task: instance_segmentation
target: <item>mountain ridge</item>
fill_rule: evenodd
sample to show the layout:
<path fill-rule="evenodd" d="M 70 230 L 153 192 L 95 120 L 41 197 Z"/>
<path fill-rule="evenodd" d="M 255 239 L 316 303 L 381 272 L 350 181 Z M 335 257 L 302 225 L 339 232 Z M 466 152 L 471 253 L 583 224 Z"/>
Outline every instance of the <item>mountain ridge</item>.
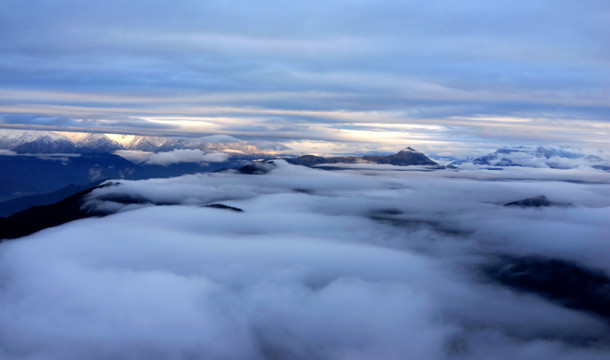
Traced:
<path fill-rule="evenodd" d="M 584 152 L 580 150 L 549 146 L 517 146 L 513 147 L 504 147 L 496 150 L 486 155 L 462 160 L 451 161 L 450 165 L 461 167 L 465 167 L 472 166 L 480 168 L 499 169 L 511 167 L 526 167 L 541 168 L 564 169 L 570 169 L 582 166 L 588 166 L 603 169 L 604 165 L 604 159 L 600 156 Z"/>
<path fill-rule="evenodd" d="M 326 157 L 311 155 L 305 155 L 294 158 L 285 158 L 284 160 L 291 164 L 312 167 L 325 164 L 337 164 L 341 163 L 350 164 L 363 163 L 384 164 L 402 166 L 409 166 L 413 165 L 426 166 L 433 166 L 443 168 L 439 164 L 433 161 L 424 154 L 410 147 L 408 147 L 396 153 L 388 155 L 375 155 L 353 156 L 342 156 Z"/>
<path fill-rule="evenodd" d="M 13 151 L 20 154 L 89 153 L 112 153 L 119 150 L 132 150 L 148 152 L 166 152 L 184 149 L 197 149 L 208 152 L 219 151 L 248 155 L 255 154 L 273 154 L 288 149 L 282 145 L 271 146 L 267 145 L 260 146 L 256 143 L 251 143 L 229 136 L 220 136 L 216 135 L 198 138 L 149 136 L 116 134 L 55 131 L 17 130 L 0 129 L 0 149 Z"/>

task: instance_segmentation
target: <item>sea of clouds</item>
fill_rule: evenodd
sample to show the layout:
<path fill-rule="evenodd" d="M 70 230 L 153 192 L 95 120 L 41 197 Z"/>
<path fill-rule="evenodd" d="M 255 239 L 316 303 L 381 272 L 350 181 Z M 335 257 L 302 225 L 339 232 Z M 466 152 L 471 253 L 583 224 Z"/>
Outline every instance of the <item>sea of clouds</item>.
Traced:
<path fill-rule="evenodd" d="M 266 175 L 247 175 L 231 172 L 198 174 L 169 179 L 122 181 L 94 190 L 83 207 L 112 215 L 76 221 L 0 245 L 0 359 L 446 359 L 606 359 L 610 357 L 610 333 L 607 320 L 589 312 L 571 309 L 534 294 L 514 291 L 484 277 L 479 269 L 499 255 L 540 256 L 570 261 L 610 274 L 610 179 L 607 172 L 523 168 L 500 171 L 410 171 L 390 166 L 347 167 L 339 172 L 312 169 L 275 161 L 275 168 Z M 543 208 L 504 207 L 505 203 L 543 194 L 556 205 Z M 244 210 L 240 212 L 203 206 L 220 203 Z"/>

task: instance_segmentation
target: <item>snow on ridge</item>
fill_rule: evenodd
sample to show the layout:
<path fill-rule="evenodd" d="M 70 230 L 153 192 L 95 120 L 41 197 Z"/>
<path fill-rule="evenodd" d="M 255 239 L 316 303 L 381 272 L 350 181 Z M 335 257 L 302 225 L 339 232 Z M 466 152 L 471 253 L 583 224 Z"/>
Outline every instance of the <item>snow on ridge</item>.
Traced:
<path fill-rule="evenodd" d="M 34 148 L 38 148 L 33 144 L 37 142 L 50 145 L 54 142 L 74 145 L 75 149 L 84 148 L 109 152 L 120 150 L 156 152 L 168 152 L 185 149 L 198 149 L 205 152 L 221 152 L 237 154 L 256 154 L 275 153 L 286 148 L 281 146 L 271 146 L 265 142 L 248 142 L 226 135 L 215 135 L 198 138 L 145 136 L 125 134 L 95 133 L 58 131 L 18 130 L 0 129 L 0 149 L 7 150 L 26 144 Z"/>
<path fill-rule="evenodd" d="M 483 156 L 467 160 L 460 160 L 452 162 L 453 165 L 457 165 L 464 168 L 471 167 L 485 167 L 485 166 L 502 168 L 507 167 L 525 167 L 544 168 L 571 169 L 583 166 L 589 166 L 587 167 L 609 164 L 608 160 L 603 158 L 606 154 L 600 152 L 596 153 L 592 153 L 578 149 L 555 146 L 516 146 L 514 147 L 505 147 Z"/>

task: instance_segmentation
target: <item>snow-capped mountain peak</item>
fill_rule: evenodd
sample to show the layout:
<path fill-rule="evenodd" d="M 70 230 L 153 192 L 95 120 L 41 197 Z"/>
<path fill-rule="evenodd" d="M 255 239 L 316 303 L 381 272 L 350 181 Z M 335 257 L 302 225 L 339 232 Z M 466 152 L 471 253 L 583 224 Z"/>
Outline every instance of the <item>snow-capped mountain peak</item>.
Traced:
<path fill-rule="evenodd" d="M 566 169 L 582 166 L 593 166 L 598 165 L 604 161 L 601 157 L 587 153 L 581 150 L 547 146 L 538 146 L 534 147 L 520 146 L 514 147 L 507 147 L 499 149 L 487 155 L 476 158 L 470 161 L 454 162 L 454 165 L 473 165 L 481 167 L 512 167 L 516 166 L 525 167 Z"/>
<path fill-rule="evenodd" d="M 12 130 L 0 129 L 0 150 L 9 150 L 21 153 L 35 153 L 39 154 L 52 153 L 68 153 L 99 152 L 112 153 L 118 150 L 134 150 L 148 152 L 166 152 L 183 149 L 198 149 L 204 152 L 223 152 L 243 155 L 258 154 L 271 154 L 288 149 L 280 145 L 271 147 L 263 143 L 242 141 L 231 136 L 219 135 L 197 138 L 166 137 L 119 134 L 111 134 L 56 131 Z"/>
<path fill-rule="evenodd" d="M 105 152 L 112 152 L 123 148 L 120 144 L 113 140 L 109 138 L 106 134 L 88 133 L 79 133 L 61 132 L 57 133 L 65 137 L 70 141 L 77 147 L 96 151 Z"/>

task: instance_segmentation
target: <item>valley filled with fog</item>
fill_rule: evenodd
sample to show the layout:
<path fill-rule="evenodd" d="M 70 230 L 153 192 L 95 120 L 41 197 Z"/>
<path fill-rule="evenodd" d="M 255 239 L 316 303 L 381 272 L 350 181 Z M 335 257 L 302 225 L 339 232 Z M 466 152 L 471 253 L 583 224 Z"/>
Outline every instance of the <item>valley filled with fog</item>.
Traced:
<path fill-rule="evenodd" d="M 367 163 L 333 164 L 332 170 L 294 165 L 282 159 L 252 164 L 255 171 L 228 170 L 162 179 L 108 181 L 83 196 L 81 210 L 104 216 L 81 219 L 0 244 L 0 358 L 7 359 L 408 359 L 605 359 L 610 357 L 610 267 L 607 255 L 610 251 L 610 177 L 607 171 L 581 163 L 571 168 L 510 166 L 496 162 L 452 168 L 434 168 Z"/>

